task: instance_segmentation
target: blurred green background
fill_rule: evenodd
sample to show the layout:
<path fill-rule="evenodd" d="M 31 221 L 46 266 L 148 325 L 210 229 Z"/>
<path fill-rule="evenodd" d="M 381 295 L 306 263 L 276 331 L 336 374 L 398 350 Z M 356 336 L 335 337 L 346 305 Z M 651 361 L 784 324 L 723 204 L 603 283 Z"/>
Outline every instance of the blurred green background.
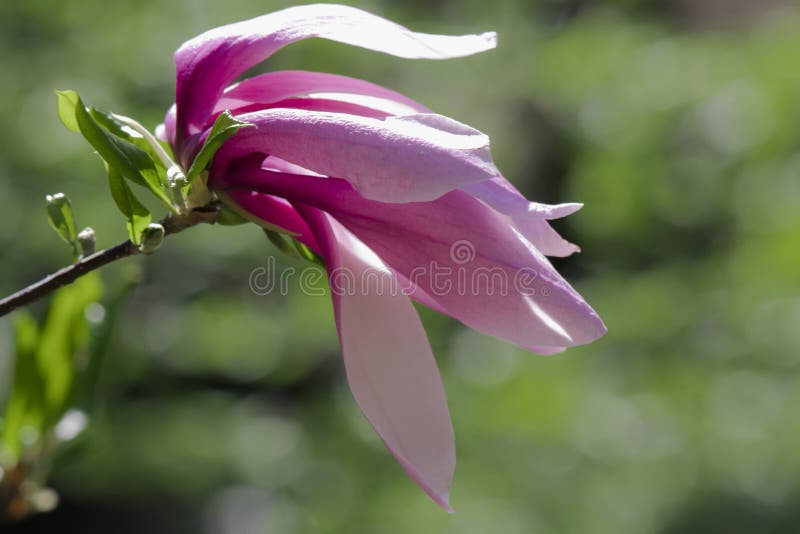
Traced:
<path fill-rule="evenodd" d="M 102 379 L 103 410 L 80 439 L 54 459 L 50 482 L 62 499 L 56 511 L 3 527 L 3 532 L 161 533 L 545 533 L 650 534 L 800 532 L 800 62 L 800 9 L 777 1 L 637 0 L 377 1 L 352 3 L 423 32 L 443 33 L 499 32 L 499 49 L 479 56 L 445 62 L 406 61 L 320 40 L 292 44 L 258 69 L 322 69 L 384 84 L 491 135 L 496 163 L 529 197 L 542 202 L 582 201 L 587 207 L 557 226 L 583 253 L 555 263 L 605 319 L 610 332 L 600 341 L 548 359 L 531 355 L 424 310 L 422 314 L 444 377 L 456 433 L 459 463 L 451 497 L 457 514 L 444 514 L 405 476 L 364 420 L 346 389 L 329 298 L 305 295 L 294 285 L 287 296 L 254 294 L 248 287 L 249 274 L 277 253 L 279 266 L 304 266 L 278 253 L 256 227 L 199 227 L 175 237 L 153 257 L 128 259 L 101 272 L 111 288 L 138 265 L 144 277 L 123 310 Z M 135 117 L 150 128 L 159 123 L 173 96 L 172 53 L 180 43 L 205 29 L 291 5 L 275 0 L 0 2 L 0 251 L 0 293 L 7 294 L 69 262 L 69 251 L 47 225 L 43 196 L 60 190 L 71 196 L 80 226 L 93 225 L 102 248 L 125 238 L 124 223 L 110 200 L 102 166 L 82 139 L 59 125 L 53 89 L 77 89 L 89 104 Z M 7 385 L 12 338 L 10 320 L 0 319 L 0 399 Z"/>

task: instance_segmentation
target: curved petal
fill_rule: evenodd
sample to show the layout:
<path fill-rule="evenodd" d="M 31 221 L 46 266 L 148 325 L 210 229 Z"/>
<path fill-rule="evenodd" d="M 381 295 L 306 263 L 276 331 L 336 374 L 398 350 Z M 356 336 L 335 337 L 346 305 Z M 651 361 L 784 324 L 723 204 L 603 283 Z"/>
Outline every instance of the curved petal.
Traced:
<path fill-rule="evenodd" d="M 223 192 L 216 191 L 227 204 L 231 202 L 246 212 L 248 217 L 257 217 L 262 224 L 277 226 L 311 248 L 314 252 L 321 253 L 320 249 L 306 223 L 284 199 L 252 190 L 231 188 Z M 423 290 L 400 273 L 389 267 L 392 272 L 397 279 L 399 290 L 414 300 L 443 314 L 448 314 L 438 303 Z M 274 169 L 284 172 L 293 172 L 291 164 L 270 158 L 265 159 L 263 168 L 270 170 Z"/>
<path fill-rule="evenodd" d="M 210 30 L 184 43 L 175 54 L 177 76 L 176 101 L 178 108 L 178 145 L 189 135 L 199 133 L 224 88 L 247 69 L 262 61 L 284 46 L 305 38 L 320 37 L 406 58 L 442 59 L 469 55 L 493 48 L 496 43 L 495 33 L 460 36 L 445 36 L 417 33 L 387 20 L 352 7 L 337 5 L 316 4 L 289 8 L 263 16 Z"/>
<path fill-rule="evenodd" d="M 375 254 L 328 215 L 308 206 L 298 206 L 299 211 L 309 223 L 321 248 L 328 269 L 335 315 L 349 386 L 358 405 L 375 430 L 404 469 L 436 503 L 449 511 L 449 490 L 455 466 L 454 436 L 443 387 L 436 363 L 421 322 L 409 299 L 404 295 L 359 283 L 371 276 L 392 277 L 391 273 Z M 356 283 L 351 287 L 337 281 L 340 274 Z"/>
<path fill-rule="evenodd" d="M 548 220 L 564 217 L 577 211 L 584 205 L 577 203 L 570 203 L 555 205 L 549 205 L 529 201 L 507 180 L 501 176 L 497 176 L 489 180 L 477 183 L 465 184 L 460 188 L 484 202 L 497 211 L 510 217 L 515 228 L 538 249 L 547 256 L 565 257 L 580 251 L 579 247 L 565 240 L 549 225 Z"/>
<path fill-rule="evenodd" d="M 365 199 L 343 180 L 294 175 L 251 169 L 240 171 L 229 177 L 228 182 L 239 187 L 266 192 L 286 198 L 291 202 L 304 202 L 330 213 L 380 257 L 383 261 L 417 286 L 443 310 L 472 328 L 507 340 L 532 351 L 543 348 L 547 354 L 558 348 L 587 343 L 605 334 L 605 327 L 595 312 L 555 270 L 545 257 L 512 227 L 507 218 L 463 191 L 455 190 L 432 202 L 399 204 L 382 203 Z"/>
<path fill-rule="evenodd" d="M 227 102 L 232 105 L 225 108 L 235 115 L 240 116 L 244 114 L 278 108 L 335 113 L 341 113 L 371 118 L 382 119 L 390 116 L 392 112 L 380 108 L 380 102 L 368 102 L 374 106 L 370 107 L 362 103 L 333 98 L 316 97 L 310 98 L 299 98 L 295 97 L 269 103 L 241 103 L 238 108 L 233 101 Z M 210 126 L 218 115 L 211 115 L 209 125 Z"/>
<path fill-rule="evenodd" d="M 304 220 L 286 200 L 278 197 L 251 191 L 241 190 L 229 190 L 225 192 L 218 192 L 223 202 L 229 206 L 237 206 L 244 211 L 243 215 L 249 218 L 256 217 L 260 220 L 260 226 L 290 235 L 308 246 L 315 252 L 320 253 L 320 249 L 314 238 L 310 229 Z"/>
<path fill-rule="evenodd" d="M 214 108 L 214 114 L 248 104 L 270 104 L 287 98 L 323 94 L 332 94 L 349 95 L 361 99 L 363 105 L 383 110 L 395 115 L 431 112 L 428 108 L 401 94 L 373 83 L 341 75 L 307 71 L 276 71 L 248 78 L 226 90 Z M 359 99 L 352 102 L 358 103 Z"/>
<path fill-rule="evenodd" d="M 279 108 L 239 115 L 238 119 L 252 124 L 227 141 L 215 156 L 211 174 L 214 188 L 225 187 L 225 170 L 229 162 L 253 152 L 267 153 L 322 174 L 347 179 L 364 197 L 385 202 L 408 202 L 432 200 L 464 184 L 486 180 L 498 174 L 491 158 L 488 137 L 476 130 L 446 117 L 430 114 L 390 117 L 382 120 L 343 114 Z"/>
<path fill-rule="evenodd" d="M 156 127 L 155 134 L 157 138 L 168 143 L 171 147 L 175 148 L 176 122 L 176 117 L 177 111 L 176 106 L 174 103 L 166 113 L 164 123 L 160 124 Z"/>

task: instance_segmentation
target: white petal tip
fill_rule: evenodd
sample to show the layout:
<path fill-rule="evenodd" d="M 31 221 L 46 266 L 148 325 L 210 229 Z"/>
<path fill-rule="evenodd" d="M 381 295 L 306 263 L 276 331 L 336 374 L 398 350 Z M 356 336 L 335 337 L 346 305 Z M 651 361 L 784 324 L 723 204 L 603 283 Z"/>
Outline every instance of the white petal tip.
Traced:
<path fill-rule="evenodd" d="M 164 123 L 160 123 L 162 124 L 157 125 L 155 129 L 155 137 L 160 140 L 166 142 L 168 141 L 166 132 L 166 128 Z"/>
<path fill-rule="evenodd" d="M 490 48 L 495 48 L 497 45 L 497 32 L 485 32 L 479 36 L 484 39 L 488 44 Z"/>
<path fill-rule="evenodd" d="M 449 500 L 450 500 L 449 492 L 446 492 L 438 494 L 434 494 L 433 492 L 428 492 L 429 496 L 433 499 L 436 504 L 449 514 L 455 513 L 455 511 L 450 504 Z"/>
<path fill-rule="evenodd" d="M 576 212 L 583 208 L 584 204 L 582 203 L 566 203 L 555 205 L 545 205 L 534 203 L 529 204 L 529 212 L 534 213 L 542 213 L 542 207 L 547 213 L 545 218 L 548 220 L 563 218 Z"/>

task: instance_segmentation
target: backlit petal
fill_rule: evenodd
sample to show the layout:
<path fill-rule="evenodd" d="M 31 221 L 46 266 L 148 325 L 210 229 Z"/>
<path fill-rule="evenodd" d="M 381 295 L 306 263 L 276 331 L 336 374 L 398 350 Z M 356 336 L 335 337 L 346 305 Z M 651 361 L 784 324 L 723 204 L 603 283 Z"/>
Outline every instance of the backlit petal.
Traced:
<path fill-rule="evenodd" d="M 409 475 L 441 506 L 450 512 L 449 490 L 455 466 L 454 436 L 439 372 L 421 322 L 409 299 L 404 295 L 389 291 L 380 291 L 379 286 L 361 282 L 381 277 L 390 283 L 393 275 L 375 254 L 328 215 L 309 207 L 297 207 L 310 224 L 325 257 L 330 280 L 335 316 L 350 389 L 361 410 L 389 449 Z"/>

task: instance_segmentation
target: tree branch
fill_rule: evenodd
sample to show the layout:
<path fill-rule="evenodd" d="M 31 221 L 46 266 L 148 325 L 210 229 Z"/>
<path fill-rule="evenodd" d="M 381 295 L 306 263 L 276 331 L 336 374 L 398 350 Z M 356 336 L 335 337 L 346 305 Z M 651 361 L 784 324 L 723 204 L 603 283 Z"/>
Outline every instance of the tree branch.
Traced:
<path fill-rule="evenodd" d="M 50 293 L 63 286 L 71 283 L 80 277 L 105 265 L 129 256 L 139 254 L 138 247 L 128 240 L 115 246 L 99 251 L 36 282 L 0 300 L 0 317 L 4 316 L 17 308 L 28 304 Z M 216 218 L 217 210 L 213 208 L 208 209 L 199 208 L 184 216 L 170 216 L 159 222 L 165 228 L 165 235 L 173 234 L 202 222 L 213 224 Z"/>
<path fill-rule="evenodd" d="M 126 241 L 113 247 L 102 250 L 85 258 L 74 264 L 66 267 L 23 289 L 11 295 L 0 300 L 0 316 L 3 316 L 21 306 L 26 305 L 42 297 L 63 286 L 73 282 L 81 276 L 112 262 L 139 253 L 137 248 L 131 241 Z"/>

